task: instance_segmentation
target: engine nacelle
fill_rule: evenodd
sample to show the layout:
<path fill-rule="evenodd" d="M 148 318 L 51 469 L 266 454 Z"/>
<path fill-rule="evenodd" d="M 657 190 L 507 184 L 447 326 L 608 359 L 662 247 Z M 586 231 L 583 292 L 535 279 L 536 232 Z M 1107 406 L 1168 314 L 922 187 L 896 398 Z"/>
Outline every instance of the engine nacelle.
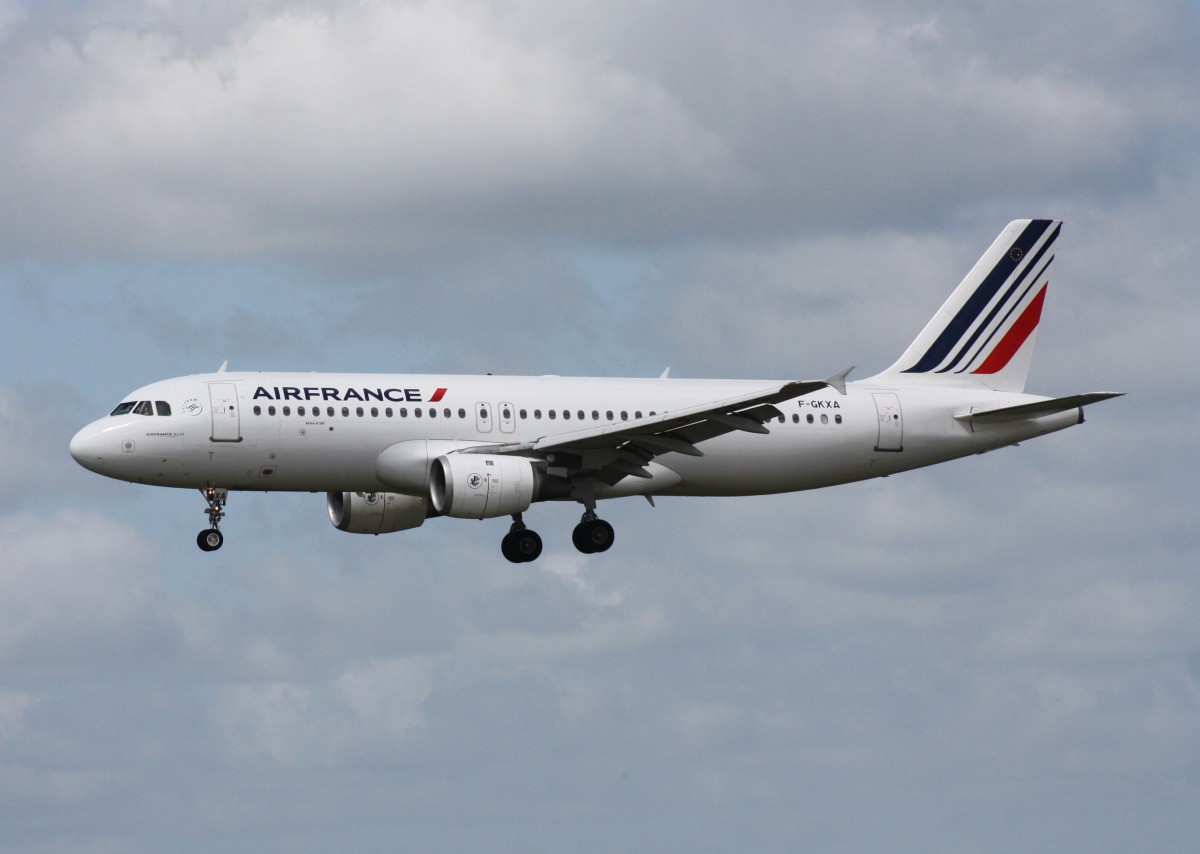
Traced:
<path fill-rule="evenodd" d="M 430 473 L 430 496 L 435 511 L 452 517 L 483 519 L 520 513 L 528 508 L 536 495 L 540 473 L 531 460 L 519 457 L 456 453 L 435 458 Z"/>
<path fill-rule="evenodd" d="M 379 455 L 376 462 L 376 477 L 385 485 L 399 492 L 411 495 L 425 496 L 429 494 L 429 474 L 432 463 L 437 457 L 468 447 L 477 446 L 481 443 L 461 440 L 429 440 L 422 439 L 403 441 L 390 446 Z"/>
<path fill-rule="evenodd" d="M 339 530 L 352 533 L 379 534 L 411 529 L 422 525 L 427 516 L 428 502 L 425 498 L 401 494 L 376 492 L 371 493 L 331 492 L 326 495 L 330 521 Z"/>

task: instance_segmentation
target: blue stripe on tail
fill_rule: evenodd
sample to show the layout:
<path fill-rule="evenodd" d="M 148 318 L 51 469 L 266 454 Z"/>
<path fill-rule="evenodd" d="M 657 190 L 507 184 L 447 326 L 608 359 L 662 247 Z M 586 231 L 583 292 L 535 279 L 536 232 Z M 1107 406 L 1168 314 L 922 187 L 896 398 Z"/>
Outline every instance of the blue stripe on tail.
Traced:
<path fill-rule="evenodd" d="M 1032 220 L 975 290 L 922 357 L 912 367 L 904 369 L 903 373 L 924 373 L 936 369 L 947 357 L 987 307 L 1000 289 L 1050 227 L 1055 224 L 1053 220 Z M 955 357 L 956 364 L 969 347 L 969 343 Z M 1046 242 L 1051 245 L 1059 229 L 1055 226 L 1055 234 Z M 1028 269 L 1033 269 L 1036 259 L 1032 259 Z M 987 324 L 981 324 L 981 330 Z"/>

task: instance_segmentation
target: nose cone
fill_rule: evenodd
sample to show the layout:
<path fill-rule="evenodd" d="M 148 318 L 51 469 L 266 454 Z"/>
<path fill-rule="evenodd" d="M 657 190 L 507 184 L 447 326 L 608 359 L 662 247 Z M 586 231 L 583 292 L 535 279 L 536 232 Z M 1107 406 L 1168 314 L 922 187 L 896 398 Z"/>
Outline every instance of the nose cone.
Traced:
<path fill-rule="evenodd" d="M 69 445 L 70 454 L 78 464 L 91 471 L 98 472 L 102 470 L 104 462 L 104 436 L 102 430 L 95 424 L 91 424 L 79 431 L 72 439 Z"/>

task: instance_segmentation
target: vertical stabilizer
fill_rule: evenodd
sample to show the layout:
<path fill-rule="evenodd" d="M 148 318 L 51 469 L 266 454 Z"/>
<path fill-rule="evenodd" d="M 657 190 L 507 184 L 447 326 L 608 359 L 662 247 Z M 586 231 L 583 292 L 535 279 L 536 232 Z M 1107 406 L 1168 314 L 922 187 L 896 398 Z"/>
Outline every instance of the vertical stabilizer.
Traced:
<path fill-rule="evenodd" d="M 912 380 L 982 385 L 1002 391 L 1023 391 L 1029 368 L 1048 281 L 1048 268 L 1053 259 L 1061 221 L 1037 219 L 1012 221 L 1001 233 L 897 362 L 882 373 Z"/>

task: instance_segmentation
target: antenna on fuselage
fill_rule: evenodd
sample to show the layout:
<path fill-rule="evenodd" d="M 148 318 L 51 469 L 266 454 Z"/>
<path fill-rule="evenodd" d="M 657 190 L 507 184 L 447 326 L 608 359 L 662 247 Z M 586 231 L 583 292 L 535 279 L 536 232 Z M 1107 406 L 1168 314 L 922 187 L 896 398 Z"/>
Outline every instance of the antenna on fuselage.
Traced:
<path fill-rule="evenodd" d="M 224 360 L 217 371 L 218 374 L 222 374 L 226 372 L 228 365 L 228 360 Z"/>

